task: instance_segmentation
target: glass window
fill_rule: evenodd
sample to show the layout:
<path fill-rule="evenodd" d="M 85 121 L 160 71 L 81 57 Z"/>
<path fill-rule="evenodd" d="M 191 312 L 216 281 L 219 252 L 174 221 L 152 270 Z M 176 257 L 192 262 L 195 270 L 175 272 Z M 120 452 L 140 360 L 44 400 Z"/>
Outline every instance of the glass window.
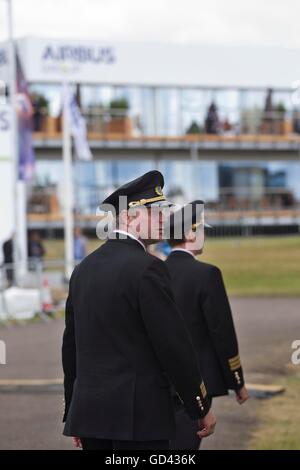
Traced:
<path fill-rule="evenodd" d="M 264 116 L 264 110 L 267 104 L 268 94 L 268 90 L 242 90 L 241 95 L 241 105 L 240 128 L 240 132 L 243 134 L 258 134 L 263 132 L 262 125 L 263 120 Z"/>
<path fill-rule="evenodd" d="M 180 204 L 185 204 L 194 199 L 201 199 L 208 203 L 218 199 L 218 166 L 215 162 L 203 161 L 198 161 L 195 163 L 188 160 L 186 161 L 162 161 L 160 164 L 160 169 L 164 175 L 165 179 L 165 192 L 171 201 Z"/>
<path fill-rule="evenodd" d="M 96 106 L 101 106 L 108 107 L 110 103 L 114 96 L 114 88 L 111 86 L 95 86 L 81 85 L 80 89 L 81 97 L 81 103 L 83 107 Z"/>
<path fill-rule="evenodd" d="M 150 160 L 145 160 L 141 161 L 137 160 L 125 160 L 127 161 L 114 160 L 110 161 L 95 161 L 95 167 L 96 183 L 98 190 L 98 202 L 104 199 L 118 187 L 123 184 L 140 176 L 148 171 L 155 169 L 155 164 Z"/>
<path fill-rule="evenodd" d="M 130 121 L 129 122 L 130 133 L 134 136 L 139 136 L 145 134 L 145 123 L 143 118 L 143 114 L 142 89 L 135 87 L 117 87 L 116 90 L 116 100 L 124 100 L 128 107 L 126 114 Z"/>
<path fill-rule="evenodd" d="M 270 162 L 262 161 L 254 163 L 253 161 L 229 162 L 219 163 L 220 204 L 220 207 L 227 209 L 245 209 L 249 210 L 254 209 L 258 210 L 269 209 L 281 209 L 293 207 L 300 201 L 300 191 L 298 182 L 300 177 L 300 162 Z"/>
<path fill-rule="evenodd" d="M 206 112 L 206 96 L 204 91 L 196 89 L 182 89 L 181 92 L 181 102 L 182 124 L 182 134 L 193 133 L 204 133 L 204 123 Z"/>
<path fill-rule="evenodd" d="M 57 84 L 42 84 L 34 83 L 29 85 L 30 94 L 34 103 L 36 94 L 39 97 L 44 97 L 48 103 L 47 110 L 47 114 L 52 115 L 50 116 L 57 117 L 61 113 L 62 107 L 62 86 Z"/>
<path fill-rule="evenodd" d="M 236 132 L 236 128 L 239 120 L 240 92 L 236 89 L 192 89 L 190 90 L 184 89 L 181 94 L 181 98 L 183 129 L 183 133 L 213 133 Z"/>
<path fill-rule="evenodd" d="M 163 136 L 177 136 L 181 134 L 180 98 L 178 89 L 167 89 L 159 88 L 155 90 L 156 96 L 156 114 L 155 118 L 156 122 L 157 134 Z"/>
<path fill-rule="evenodd" d="M 221 131 L 225 133 L 230 133 L 228 132 L 236 133 L 239 121 L 240 107 L 240 94 L 239 90 L 235 89 L 225 89 L 223 90 L 216 90 L 214 94 L 214 101 L 217 107 L 218 116 L 220 121 Z"/>
<path fill-rule="evenodd" d="M 274 90 L 273 95 L 273 104 L 275 108 L 283 106 L 282 107 L 286 110 L 284 111 L 289 111 L 293 109 L 292 99 L 291 98 L 292 94 L 290 90 L 284 91 L 278 91 Z"/>
<path fill-rule="evenodd" d="M 55 160 L 51 161 L 47 160 L 37 160 L 35 166 L 35 170 L 34 183 L 38 185 L 43 186 L 50 184 L 56 185 L 62 181 L 63 177 L 63 168 L 62 161 Z"/>
<path fill-rule="evenodd" d="M 155 93 L 154 88 L 149 88 L 143 87 L 141 88 L 142 102 L 142 127 L 144 135 L 154 136 L 156 133 L 156 129 L 155 98 Z"/>
<path fill-rule="evenodd" d="M 116 95 L 117 99 L 125 99 L 128 104 L 128 115 L 130 119 L 131 132 L 133 136 L 151 135 L 155 135 L 156 131 L 155 115 L 154 110 L 155 105 L 154 100 L 154 89 L 146 87 L 118 87 L 116 90 Z"/>
<path fill-rule="evenodd" d="M 115 95 L 115 89 L 111 86 L 93 86 L 83 85 L 80 87 L 81 105 L 82 109 L 87 121 L 87 127 L 89 132 L 106 133 L 106 124 L 110 117 L 110 104 Z"/>

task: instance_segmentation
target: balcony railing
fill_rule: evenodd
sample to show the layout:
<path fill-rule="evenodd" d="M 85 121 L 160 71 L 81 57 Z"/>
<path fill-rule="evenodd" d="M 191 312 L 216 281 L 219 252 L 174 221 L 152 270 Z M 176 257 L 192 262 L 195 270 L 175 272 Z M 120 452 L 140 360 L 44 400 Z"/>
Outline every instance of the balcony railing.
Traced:
<path fill-rule="evenodd" d="M 184 127 L 181 123 L 176 129 L 166 124 L 160 126 L 159 122 L 154 126 L 149 126 L 143 117 L 122 110 L 100 109 L 89 109 L 82 109 L 87 125 L 88 137 L 93 140 L 140 139 L 146 139 L 151 140 L 162 139 L 192 141 L 198 140 L 217 141 L 279 141 L 300 141 L 300 116 L 294 112 L 265 112 L 258 110 L 242 110 L 238 121 L 229 123 L 227 119 L 220 119 L 212 125 L 205 123 L 198 125 L 191 124 Z M 33 132 L 36 139 L 61 139 L 62 133 L 62 117 L 53 117 L 44 113 L 34 116 Z"/>

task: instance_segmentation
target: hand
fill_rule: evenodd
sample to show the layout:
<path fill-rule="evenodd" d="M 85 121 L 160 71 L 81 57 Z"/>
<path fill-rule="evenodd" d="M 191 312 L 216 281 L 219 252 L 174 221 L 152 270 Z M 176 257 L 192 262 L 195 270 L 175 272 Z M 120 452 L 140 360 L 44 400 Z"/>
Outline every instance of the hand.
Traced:
<path fill-rule="evenodd" d="M 244 402 L 248 400 L 249 396 L 247 389 L 244 385 L 243 387 L 236 391 L 236 399 L 237 401 L 240 405 L 244 403 Z"/>
<path fill-rule="evenodd" d="M 80 438 L 78 437 L 72 437 L 73 445 L 77 448 L 82 448 L 82 444 Z"/>
<path fill-rule="evenodd" d="M 212 434 L 213 434 L 215 426 L 216 426 L 216 419 L 214 415 L 210 409 L 209 411 L 204 417 L 199 419 L 198 422 L 199 427 L 200 431 L 197 432 L 197 434 L 200 439 L 203 438 L 207 437 Z"/>

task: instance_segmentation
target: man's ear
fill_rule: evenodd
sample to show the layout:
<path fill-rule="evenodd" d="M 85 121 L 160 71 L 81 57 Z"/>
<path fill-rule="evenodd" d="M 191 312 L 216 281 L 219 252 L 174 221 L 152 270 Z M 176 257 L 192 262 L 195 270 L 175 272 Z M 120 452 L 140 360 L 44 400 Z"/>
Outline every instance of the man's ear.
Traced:
<path fill-rule="evenodd" d="M 185 240 L 188 242 L 194 242 L 196 239 L 196 234 L 193 230 L 189 230 L 185 235 Z"/>

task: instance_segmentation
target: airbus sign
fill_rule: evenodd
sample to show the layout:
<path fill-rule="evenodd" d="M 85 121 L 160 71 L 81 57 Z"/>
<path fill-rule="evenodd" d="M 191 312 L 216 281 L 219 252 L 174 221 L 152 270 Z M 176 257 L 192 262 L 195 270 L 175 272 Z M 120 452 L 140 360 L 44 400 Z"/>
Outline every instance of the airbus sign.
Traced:
<path fill-rule="evenodd" d="M 83 66 L 89 66 L 110 65 L 116 63 L 116 55 L 115 50 L 111 47 L 110 47 L 75 45 L 66 44 L 58 45 L 49 43 L 45 45 L 41 52 L 41 60 L 40 58 L 41 69 L 46 73 L 53 73 L 57 72 L 66 75 L 71 76 L 81 72 Z"/>
<path fill-rule="evenodd" d="M 96 64 L 102 63 L 103 64 L 113 64 L 116 60 L 116 53 L 112 47 L 90 47 L 65 45 L 59 46 L 55 46 L 48 44 L 45 48 L 42 55 L 42 60 L 46 63 L 60 62 L 69 61 L 75 63 L 88 63 L 88 62 Z"/>
<path fill-rule="evenodd" d="M 18 41 L 18 48 L 22 62 L 23 68 L 28 82 L 61 82 L 65 80 L 78 83 L 82 82 L 91 83 L 97 83 L 100 76 L 102 80 L 108 74 L 115 73 L 116 66 L 118 63 L 117 48 L 109 44 L 99 42 L 85 41 L 46 39 L 26 38 Z"/>
<path fill-rule="evenodd" d="M 61 83 L 65 81 L 84 84 L 126 86 L 156 86 L 181 87 L 185 86 L 197 88 L 201 86 L 222 87 L 255 87 L 290 88 L 291 83 L 300 76 L 300 67 L 296 50 L 247 47 L 247 48 L 211 46 L 150 43 L 115 42 L 100 40 L 95 41 L 40 38 L 29 37 L 17 40 L 18 51 L 26 78 L 29 83 Z M 4 44 L 0 44 L 0 79 L 7 81 L 3 74 L 4 69 L 8 69 L 8 55 Z"/>

